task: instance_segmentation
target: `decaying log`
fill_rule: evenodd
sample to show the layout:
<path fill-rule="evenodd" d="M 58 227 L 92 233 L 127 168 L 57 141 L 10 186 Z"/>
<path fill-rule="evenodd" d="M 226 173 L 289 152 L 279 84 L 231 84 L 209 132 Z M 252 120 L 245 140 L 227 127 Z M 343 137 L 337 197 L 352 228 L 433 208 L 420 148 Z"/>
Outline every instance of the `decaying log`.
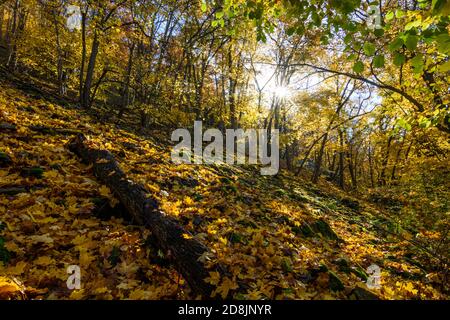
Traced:
<path fill-rule="evenodd" d="M 158 203 L 146 190 L 143 186 L 128 179 L 110 152 L 106 150 L 100 150 L 90 146 L 84 134 L 79 134 L 69 142 L 68 148 L 81 158 L 84 162 L 92 164 L 95 176 L 109 187 L 124 206 L 136 223 L 144 225 L 150 230 L 158 248 L 162 250 L 186 280 L 194 292 L 205 298 L 209 298 L 214 288 L 203 280 L 209 276 L 209 271 L 218 271 L 223 274 L 223 269 L 209 270 L 204 266 L 204 258 L 210 254 L 208 248 L 196 239 L 191 237 L 178 223 L 178 222 L 161 211 Z"/>
<path fill-rule="evenodd" d="M 9 123 L 5 122 L 0 122 L 0 131 L 15 131 L 17 130 L 17 126 L 14 124 Z"/>
<path fill-rule="evenodd" d="M 66 135 L 75 135 L 80 133 L 82 132 L 73 129 L 55 128 L 38 125 L 36 126 L 29 126 L 29 129 L 35 132 L 38 132 L 42 134 L 51 135 L 59 135 L 57 134 Z"/>
<path fill-rule="evenodd" d="M 0 188 L 0 195 L 4 194 L 9 195 L 15 195 L 21 193 L 25 193 L 29 191 L 24 187 L 17 187 L 11 186 L 13 187 L 4 187 Z"/>

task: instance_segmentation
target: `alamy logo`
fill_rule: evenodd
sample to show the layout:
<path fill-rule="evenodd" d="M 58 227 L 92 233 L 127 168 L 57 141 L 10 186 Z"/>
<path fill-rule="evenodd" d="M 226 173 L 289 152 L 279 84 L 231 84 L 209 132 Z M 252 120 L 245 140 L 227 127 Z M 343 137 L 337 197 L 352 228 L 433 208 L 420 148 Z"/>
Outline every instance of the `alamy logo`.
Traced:
<path fill-rule="evenodd" d="M 71 31 L 77 30 L 81 29 L 81 11 L 79 7 L 74 5 L 69 5 L 66 12 L 67 20 L 66 22 L 67 28 Z"/>
<path fill-rule="evenodd" d="M 375 264 L 371 264 L 367 269 L 368 278 L 366 282 L 367 287 L 370 289 L 380 289 L 381 287 L 381 270 L 379 266 Z"/>
<path fill-rule="evenodd" d="M 244 131 L 243 129 L 227 129 L 225 135 L 226 146 L 225 160 L 224 157 L 224 138 L 222 132 L 217 129 L 208 129 L 203 134 L 203 128 L 202 121 L 194 121 L 194 136 L 193 153 L 191 134 L 188 129 L 177 129 L 172 133 L 171 140 L 175 142 L 179 142 L 173 149 L 171 153 L 172 161 L 177 164 L 221 164 L 226 163 L 231 165 L 238 164 L 262 164 L 261 175 L 277 175 L 279 168 L 279 130 L 273 130 L 269 131 L 264 129 L 248 129 Z M 211 142 L 206 146 L 203 150 L 203 142 Z"/>
<path fill-rule="evenodd" d="M 68 290 L 77 290 L 81 289 L 81 271 L 79 266 L 77 265 L 69 265 L 67 269 L 67 273 L 70 274 L 66 282 Z"/>
<path fill-rule="evenodd" d="M 372 30 L 378 29 L 382 29 L 380 8 L 376 5 L 373 5 L 369 6 L 368 11 L 367 26 Z"/>

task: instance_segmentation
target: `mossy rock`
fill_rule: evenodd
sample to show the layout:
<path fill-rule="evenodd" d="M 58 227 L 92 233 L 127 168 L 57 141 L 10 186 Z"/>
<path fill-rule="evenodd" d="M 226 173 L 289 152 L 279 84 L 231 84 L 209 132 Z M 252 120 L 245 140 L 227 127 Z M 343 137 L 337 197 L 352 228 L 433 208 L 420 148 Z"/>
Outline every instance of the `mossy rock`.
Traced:
<path fill-rule="evenodd" d="M 337 275 L 332 271 L 328 271 L 329 277 L 329 288 L 333 291 L 340 291 L 344 290 L 344 286 L 343 283 Z"/>
<path fill-rule="evenodd" d="M 257 225 L 252 221 L 248 219 L 243 219 L 238 221 L 237 222 L 237 223 L 245 227 L 249 227 L 253 229 L 256 229 L 257 227 Z"/>
<path fill-rule="evenodd" d="M 299 227 L 297 227 L 299 233 L 306 237 L 310 237 L 314 236 L 315 233 L 309 224 L 305 222 Z"/>
<path fill-rule="evenodd" d="M 11 159 L 6 153 L 2 152 L 0 152 L 0 167 L 4 167 L 8 166 L 12 164 L 12 160 Z"/>
<path fill-rule="evenodd" d="M 337 235 L 332 229 L 327 222 L 321 219 L 315 222 L 315 223 L 311 225 L 312 230 L 313 230 L 317 233 L 319 233 L 325 238 L 332 240 L 336 240 L 337 241 L 341 239 L 337 236 Z"/>
<path fill-rule="evenodd" d="M 243 243 L 243 236 L 241 234 L 237 233 L 234 233 L 234 232 L 230 234 L 229 238 L 230 242 L 235 244 L 239 243 Z"/>
<path fill-rule="evenodd" d="M 351 273 L 352 271 L 352 270 L 349 263 L 347 259 L 341 258 L 335 261 L 336 265 L 339 267 L 339 271 L 343 272 L 347 274 Z"/>
<path fill-rule="evenodd" d="M 300 202 L 309 202 L 309 199 L 303 194 L 294 191 L 294 192 L 289 194 L 289 197 L 293 200 Z"/>
<path fill-rule="evenodd" d="M 368 279 L 368 275 L 367 274 L 362 267 L 358 265 L 354 267 L 351 266 L 349 261 L 347 259 L 341 258 L 337 260 L 336 259 L 335 264 L 339 267 L 339 271 L 346 273 L 344 274 L 349 274 L 353 273 L 354 274 L 362 280 L 366 281 Z"/>
<path fill-rule="evenodd" d="M 341 204 L 355 211 L 359 211 L 360 209 L 360 203 L 358 201 L 348 198 L 344 198 L 340 200 Z"/>
<path fill-rule="evenodd" d="M 0 262 L 2 262 L 5 264 L 7 264 L 9 261 L 11 257 L 11 253 L 9 252 L 5 246 L 5 239 L 2 237 L 0 237 Z"/>
<path fill-rule="evenodd" d="M 359 266 L 355 266 L 357 267 L 352 267 L 350 271 L 362 280 L 367 281 L 368 277 L 367 273 L 364 270 L 364 269 Z"/>
<path fill-rule="evenodd" d="M 44 169 L 40 167 L 31 167 L 27 168 L 23 168 L 21 172 L 21 175 L 25 177 L 30 177 L 42 178 L 44 171 Z"/>

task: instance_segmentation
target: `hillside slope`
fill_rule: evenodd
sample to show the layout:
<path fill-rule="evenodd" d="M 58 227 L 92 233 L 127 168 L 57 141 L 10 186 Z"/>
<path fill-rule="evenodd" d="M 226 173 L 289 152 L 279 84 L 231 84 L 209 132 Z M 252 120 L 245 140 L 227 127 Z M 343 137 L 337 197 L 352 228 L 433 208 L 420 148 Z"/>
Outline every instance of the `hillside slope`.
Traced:
<path fill-rule="evenodd" d="M 377 208 L 364 201 L 353 199 L 330 185 L 315 186 L 286 173 L 273 177 L 261 177 L 257 168 L 247 167 L 174 165 L 170 160 L 170 147 L 160 141 L 168 140 L 164 135 L 153 139 L 120 129 L 112 124 L 98 122 L 79 110 L 61 107 L 36 94 L 29 95 L 6 82 L 0 82 L 0 230 L 0 293 L 3 297 L 55 299 L 178 299 L 195 298 L 186 283 L 165 258 L 165 253 L 148 244 L 149 231 L 127 220 L 110 189 L 96 180 L 89 165 L 82 164 L 66 147 L 72 132 L 81 131 L 101 148 L 111 151 L 130 178 L 143 184 L 158 200 L 166 213 L 178 219 L 185 229 L 209 247 L 215 255 L 210 264 L 220 263 L 226 267 L 229 276 L 221 278 L 217 272 L 211 272 L 208 281 L 217 287 L 214 297 L 242 299 L 339 299 L 374 298 L 373 294 L 382 299 L 441 299 L 446 297 L 440 290 L 441 280 L 439 273 L 424 269 L 416 256 L 409 232 L 391 234 L 386 226 L 390 223 Z M 80 265 L 82 272 L 82 289 L 71 291 L 66 286 L 68 265 Z M 367 270 L 372 264 L 380 267 L 380 289 L 366 290 Z M 60 131 L 45 128 L 65 129 Z"/>

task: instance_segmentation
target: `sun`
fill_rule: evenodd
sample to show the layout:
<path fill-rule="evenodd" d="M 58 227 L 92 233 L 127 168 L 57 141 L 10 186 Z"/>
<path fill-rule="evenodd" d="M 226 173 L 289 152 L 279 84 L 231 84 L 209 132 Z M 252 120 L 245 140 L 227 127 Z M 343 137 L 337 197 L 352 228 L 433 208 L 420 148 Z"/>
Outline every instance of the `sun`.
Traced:
<path fill-rule="evenodd" d="M 273 92 L 278 98 L 282 99 L 290 97 L 292 93 L 291 92 L 290 88 L 285 86 L 277 86 L 273 88 Z"/>

